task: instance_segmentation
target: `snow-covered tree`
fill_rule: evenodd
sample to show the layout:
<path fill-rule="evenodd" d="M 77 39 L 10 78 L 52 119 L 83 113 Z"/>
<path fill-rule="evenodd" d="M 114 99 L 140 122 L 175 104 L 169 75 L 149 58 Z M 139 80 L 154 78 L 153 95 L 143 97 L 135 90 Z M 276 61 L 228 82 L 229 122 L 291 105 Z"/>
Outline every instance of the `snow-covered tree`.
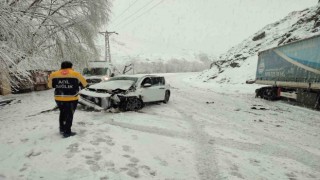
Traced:
<path fill-rule="evenodd" d="M 39 68 L 44 69 L 51 69 L 59 64 L 63 60 L 68 60 L 73 61 L 76 66 L 82 64 L 86 61 L 98 55 L 94 42 L 94 36 L 98 35 L 98 28 L 107 23 L 111 5 L 110 0 L 0 0 L 0 63 L 1 71 L 8 71 L 14 73 L 26 74 L 26 70 Z"/>

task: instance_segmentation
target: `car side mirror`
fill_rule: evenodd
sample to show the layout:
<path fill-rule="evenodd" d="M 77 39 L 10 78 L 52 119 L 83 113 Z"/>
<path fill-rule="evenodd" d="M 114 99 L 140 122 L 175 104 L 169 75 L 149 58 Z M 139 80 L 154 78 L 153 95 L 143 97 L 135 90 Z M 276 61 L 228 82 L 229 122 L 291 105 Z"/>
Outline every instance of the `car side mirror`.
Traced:
<path fill-rule="evenodd" d="M 145 88 L 150 87 L 153 86 L 149 83 L 146 83 L 142 85 L 144 86 L 142 87 L 147 87 Z"/>

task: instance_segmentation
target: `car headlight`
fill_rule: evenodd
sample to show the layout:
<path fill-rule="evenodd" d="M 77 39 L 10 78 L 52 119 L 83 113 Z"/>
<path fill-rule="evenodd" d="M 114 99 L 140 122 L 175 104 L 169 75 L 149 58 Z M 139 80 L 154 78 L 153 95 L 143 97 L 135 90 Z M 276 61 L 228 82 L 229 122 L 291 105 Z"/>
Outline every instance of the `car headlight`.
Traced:
<path fill-rule="evenodd" d="M 110 79 L 108 76 L 105 76 L 101 78 L 103 79 L 101 80 L 106 81 Z"/>

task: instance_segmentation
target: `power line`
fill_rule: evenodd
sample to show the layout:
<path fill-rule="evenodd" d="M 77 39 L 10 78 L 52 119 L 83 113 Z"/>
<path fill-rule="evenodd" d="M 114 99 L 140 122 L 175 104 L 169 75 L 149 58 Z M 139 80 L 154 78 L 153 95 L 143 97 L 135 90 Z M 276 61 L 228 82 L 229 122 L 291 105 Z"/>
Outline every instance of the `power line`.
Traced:
<path fill-rule="evenodd" d="M 161 0 L 161 1 L 149 9 L 143 13 L 141 14 L 130 22 L 126 24 L 125 24 L 122 26 L 120 27 L 123 28 L 128 25 L 130 24 L 139 18 L 143 15 L 147 13 L 153 9 L 161 4 L 164 0 Z"/>
<path fill-rule="evenodd" d="M 150 1 L 141 8 L 136 11 L 128 16 L 120 22 L 113 26 L 116 27 L 120 24 L 121 24 L 131 18 L 136 14 L 142 10 L 150 4 L 156 0 L 152 0 Z"/>
<path fill-rule="evenodd" d="M 135 16 L 133 15 L 135 15 L 142 10 L 155 1 L 156 0 L 152 0 L 150 1 L 139 9 L 125 18 L 121 21 L 115 25 L 113 26 L 115 27 L 123 23 L 124 22 L 125 22 L 129 19 L 133 17 Z"/>
<path fill-rule="evenodd" d="M 122 12 L 117 16 L 116 15 L 115 19 L 111 20 L 114 22 L 119 18 L 129 9 L 139 0 L 135 0 L 133 3 Z"/>

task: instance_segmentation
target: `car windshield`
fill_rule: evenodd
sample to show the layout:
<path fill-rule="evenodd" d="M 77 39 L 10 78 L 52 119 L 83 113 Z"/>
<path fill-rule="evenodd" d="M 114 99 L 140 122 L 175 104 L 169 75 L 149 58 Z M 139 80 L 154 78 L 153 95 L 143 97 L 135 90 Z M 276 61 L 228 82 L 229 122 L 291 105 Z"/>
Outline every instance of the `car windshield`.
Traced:
<path fill-rule="evenodd" d="M 137 82 L 138 78 L 134 77 L 129 77 L 122 76 L 118 77 L 113 77 L 108 80 L 108 81 L 112 81 L 125 80 L 129 80 L 135 82 Z"/>
<path fill-rule="evenodd" d="M 98 75 L 106 75 L 107 73 L 107 69 L 109 68 L 85 68 L 83 71 L 83 75 L 89 75 L 87 76 Z"/>

